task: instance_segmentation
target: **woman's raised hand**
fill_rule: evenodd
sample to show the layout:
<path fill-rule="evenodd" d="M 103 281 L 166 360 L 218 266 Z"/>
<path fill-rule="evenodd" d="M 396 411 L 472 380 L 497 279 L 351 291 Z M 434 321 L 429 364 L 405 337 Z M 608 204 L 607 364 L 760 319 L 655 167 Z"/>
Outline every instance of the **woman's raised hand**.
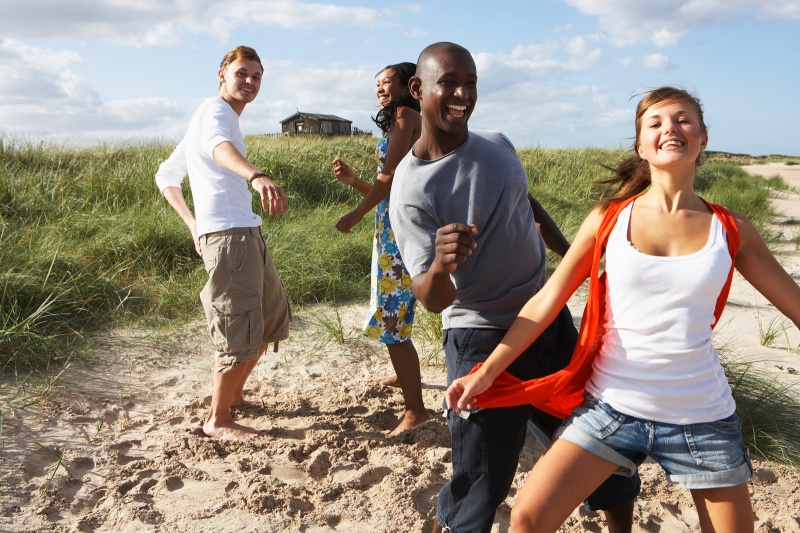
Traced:
<path fill-rule="evenodd" d="M 351 167 L 346 163 L 339 157 L 336 157 L 333 162 L 334 173 L 338 181 L 350 185 L 352 185 L 355 180 L 355 175 Z"/>

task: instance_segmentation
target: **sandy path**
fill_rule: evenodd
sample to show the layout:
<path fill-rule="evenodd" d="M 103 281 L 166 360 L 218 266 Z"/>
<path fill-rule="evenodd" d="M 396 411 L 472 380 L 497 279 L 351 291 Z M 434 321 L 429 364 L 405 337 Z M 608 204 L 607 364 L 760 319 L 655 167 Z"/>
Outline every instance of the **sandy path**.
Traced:
<path fill-rule="evenodd" d="M 391 368 L 383 347 L 367 342 L 353 329 L 361 323 L 364 306 L 341 307 L 344 342 L 337 342 L 321 322 L 336 323 L 332 308 L 307 309 L 295 320 L 290 341 L 282 344 L 280 354 L 267 353 L 256 369 L 251 389 L 265 404 L 240 411 L 239 420 L 263 430 L 267 438 L 250 444 L 217 442 L 197 434 L 208 405 L 210 376 L 209 346 L 202 324 L 197 323 L 172 335 L 138 332 L 116 332 L 98 352 L 100 364 L 90 369 L 69 368 L 50 395 L 38 405 L 5 409 L 0 462 L 2 469 L 0 531 L 38 531 L 327 532 L 429 531 L 437 491 L 450 475 L 449 437 L 440 409 L 445 379 L 441 366 L 423 368 L 424 398 L 433 420 L 390 441 L 383 435 L 397 424 L 402 401 L 398 390 L 375 385 L 372 379 L 388 374 Z M 799 369 L 798 355 L 787 352 L 783 335 L 767 348 L 759 346 L 758 321 L 764 323 L 777 313 L 737 276 L 719 335 L 742 356 L 791 383 L 800 379 L 786 370 L 791 365 Z M 756 461 L 757 474 L 751 483 L 758 532 L 800 532 L 800 472 L 771 463 Z M 657 466 L 643 465 L 643 492 L 637 501 L 634 532 L 693 532 L 699 529 L 689 494 L 667 483 Z M 542 449 L 529 438 L 510 497 L 499 511 L 493 532 L 506 532 L 513 498 Z M 779 258 L 794 278 L 800 280 L 800 256 L 791 241 L 800 226 L 786 222 Z M 561 531 L 606 531 L 601 515 L 577 509 Z M 790 220 L 800 214 L 800 195 L 792 193 L 776 202 Z M 747 171 L 780 173 L 800 187 L 800 169 L 770 165 Z M 791 347 L 800 346 L 800 333 L 787 327 Z M 420 346 L 423 356 L 434 358 L 435 346 Z M 59 467 L 53 453 L 63 456 L 63 467 Z"/>

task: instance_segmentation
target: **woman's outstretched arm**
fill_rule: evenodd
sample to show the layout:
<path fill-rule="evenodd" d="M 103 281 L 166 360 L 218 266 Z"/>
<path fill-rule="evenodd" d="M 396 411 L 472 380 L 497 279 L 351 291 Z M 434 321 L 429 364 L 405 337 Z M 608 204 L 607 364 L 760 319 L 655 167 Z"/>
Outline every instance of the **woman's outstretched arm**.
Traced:
<path fill-rule="evenodd" d="M 502 340 L 478 371 L 453 381 L 447 391 L 446 400 L 449 409 L 454 408 L 458 411 L 470 407 L 476 400 L 476 396 L 488 389 L 497 377 L 529 346 L 533 343 L 552 322 L 577 288 L 584 282 L 591 272 L 595 243 L 603 215 L 596 207 L 583 223 L 567 253 L 551 277 L 542 289 L 527 302 Z"/>
<path fill-rule="evenodd" d="M 800 329 L 800 286 L 785 270 L 769 250 L 760 234 L 748 218 L 736 212 L 731 212 L 738 226 L 740 237 L 740 247 L 736 257 L 735 266 L 748 282 Z"/>
<path fill-rule="evenodd" d="M 343 233 L 349 233 L 356 224 L 390 194 L 392 181 L 396 167 L 409 151 L 418 138 L 421 130 L 421 117 L 415 110 L 400 106 L 397 111 L 397 115 L 391 127 L 386 157 L 381 171 L 363 199 L 355 209 L 341 218 L 337 223 L 336 228 Z"/>

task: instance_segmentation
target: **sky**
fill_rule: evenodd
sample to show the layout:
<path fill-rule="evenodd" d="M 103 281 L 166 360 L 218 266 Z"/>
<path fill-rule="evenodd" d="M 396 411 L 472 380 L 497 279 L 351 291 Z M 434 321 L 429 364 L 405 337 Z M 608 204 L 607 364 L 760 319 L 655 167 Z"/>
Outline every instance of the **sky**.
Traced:
<path fill-rule="evenodd" d="M 9 141 L 43 140 L 66 144 L 179 141 L 200 101 L 217 94 L 219 62 L 228 50 L 242 43 L 257 49 L 266 70 L 260 93 L 240 117 L 244 134 L 279 133 L 281 121 L 298 111 L 338 115 L 362 130 L 378 131 L 370 117 L 376 113 L 375 76 L 386 64 L 415 60 L 424 46 L 444 40 L 457 43 L 472 51 L 478 70 L 478 100 L 469 128 L 502 131 L 519 147 L 574 148 L 582 147 L 629 148 L 634 134 L 633 115 L 641 92 L 669 83 L 690 90 L 702 99 L 709 132 L 709 150 L 737 153 L 800 155 L 800 57 L 800 0 L 427 0 L 423 2 L 244 0 L 0 0 L 0 138 Z"/>

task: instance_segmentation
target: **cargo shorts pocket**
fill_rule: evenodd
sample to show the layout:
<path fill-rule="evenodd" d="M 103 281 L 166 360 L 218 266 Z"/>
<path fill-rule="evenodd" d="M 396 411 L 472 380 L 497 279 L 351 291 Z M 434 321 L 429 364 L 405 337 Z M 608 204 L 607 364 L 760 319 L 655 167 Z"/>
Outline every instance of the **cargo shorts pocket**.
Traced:
<path fill-rule="evenodd" d="M 261 299 L 258 293 L 246 295 L 238 295 L 232 298 L 226 296 L 209 301 L 204 307 L 207 315 L 209 332 L 216 351 L 221 355 L 248 357 L 257 352 L 262 340 L 264 332 L 264 325 L 262 316 Z"/>
<path fill-rule="evenodd" d="M 247 244 L 245 235 L 219 233 L 221 234 L 210 234 L 205 236 L 205 240 L 201 240 L 201 246 L 203 253 L 203 260 L 205 269 L 209 274 L 213 270 L 218 267 L 228 272 L 237 272 L 241 270 L 247 261 Z"/>

